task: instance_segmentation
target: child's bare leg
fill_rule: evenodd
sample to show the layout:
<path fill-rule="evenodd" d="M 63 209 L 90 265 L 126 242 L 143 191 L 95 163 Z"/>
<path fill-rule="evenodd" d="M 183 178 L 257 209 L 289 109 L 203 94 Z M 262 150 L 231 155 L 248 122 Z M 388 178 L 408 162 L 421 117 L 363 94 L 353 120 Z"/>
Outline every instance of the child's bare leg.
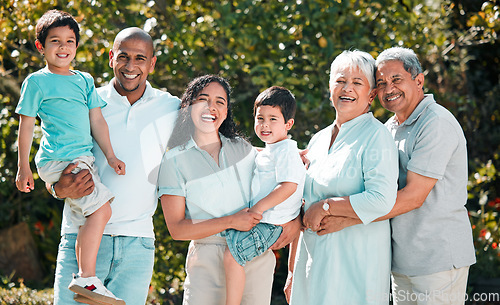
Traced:
<path fill-rule="evenodd" d="M 86 218 L 85 224 L 80 227 L 75 245 L 76 254 L 79 270 L 79 275 L 84 278 L 88 277 L 95 276 L 97 254 L 105 227 L 111 216 L 111 210 L 110 203 L 108 202 L 92 214 Z"/>
<path fill-rule="evenodd" d="M 226 305 L 240 305 L 243 295 L 245 284 L 245 272 L 244 267 L 238 264 L 227 247 L 224 254 L 224 263 L 226 279 Z"/>

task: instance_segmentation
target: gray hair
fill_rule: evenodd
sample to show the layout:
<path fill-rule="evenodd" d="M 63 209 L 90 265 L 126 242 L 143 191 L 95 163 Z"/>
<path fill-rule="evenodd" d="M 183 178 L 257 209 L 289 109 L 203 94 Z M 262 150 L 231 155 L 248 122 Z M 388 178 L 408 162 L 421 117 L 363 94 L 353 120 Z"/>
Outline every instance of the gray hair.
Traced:
<path fill-rule="evenodd" d="M 358 68 L 365 76 L 368 80 L 371 88 L 375 88 L 375 59 L 368 53 L 363 51 L 357 50 L 345 50 L 335 58 L 331 65 L 330 72 L 330 85 L 334 80 L 335 74 L 339 71 L 345 68 L 349 68 L 351 69 Z"/>
<path fill-rule="evenodd" d="M 383 62 L 394 60 L 397 60 L 403 63 L 403 66 L 406 71 L 411 74 L 413 80 L 419 74 L 423 72 L 422 68 L 417 56 L 413 50 L 408 48 L 398 47 L 393 47 L 383 51 L 377 58 L 376 63 L 377 68 Z"/>

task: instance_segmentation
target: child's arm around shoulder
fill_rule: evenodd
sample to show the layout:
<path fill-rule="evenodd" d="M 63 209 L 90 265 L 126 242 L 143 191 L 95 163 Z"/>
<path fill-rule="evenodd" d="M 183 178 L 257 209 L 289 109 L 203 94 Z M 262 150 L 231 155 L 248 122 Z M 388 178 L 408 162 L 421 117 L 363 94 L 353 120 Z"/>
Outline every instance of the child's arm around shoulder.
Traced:
<path fill-rule="evenodd" d="M 18 189 L 22 192 L 29 192 L 34 189 L 34 181 L 32 173 L 30 168 L 29 159 L 32 142 L 33 138 L 33 133 L 36 119 L 37 118 L 23 115 L 20 115 L 19 129 L 18 134 L 18 171 L 16 177 L 16 185 Z"/>
<path fill-rule="evenodd" d="M 294 194 L 298 187 L 298 183 L 301 179 L 300 177 L 305 174 L 305 168 L 300 157 L 296 142 L 291 140 L 287 140 L 283 142 L 278 151 L 275 152 L 275 171 L 277 175 L 277 180 L 281 181 L 273 191 L 250 208 L 250 211 L 262 214 L 265 211 L 281 203 Z"/>
<path fill-rule="evenodd" d="M 104 118 L 100 107 L 96 107 L 89 110 L 90 122 L 92 135 L 98 144 L 105 156 L 107 160 L 109 165 L 114 169 L 117 174 L 121 175 L 125 175 L 125 163 L 117 158 L 113 150 L 110 140 L 109 135 L 109 131 L 108 126 Z"/>

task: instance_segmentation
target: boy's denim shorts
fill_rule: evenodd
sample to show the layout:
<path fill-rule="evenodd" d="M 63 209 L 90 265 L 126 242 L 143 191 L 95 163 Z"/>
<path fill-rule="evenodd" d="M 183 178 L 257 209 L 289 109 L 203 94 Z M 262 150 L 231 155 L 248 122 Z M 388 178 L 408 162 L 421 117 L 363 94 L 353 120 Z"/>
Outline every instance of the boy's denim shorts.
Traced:
<path fill-rule="evenodd" d="M 226 230 L 225 235 L 229 250 L 234 258 L 241 266 L 245 266 L 246 262 L 250 261 L 254 258 L 261 255 L 271 247 L 277 240 L 282 232 L 283 228 L 281 226 L 265 223 L 259 223 L 249 231 L 239 231 L 232 229 Z"/>

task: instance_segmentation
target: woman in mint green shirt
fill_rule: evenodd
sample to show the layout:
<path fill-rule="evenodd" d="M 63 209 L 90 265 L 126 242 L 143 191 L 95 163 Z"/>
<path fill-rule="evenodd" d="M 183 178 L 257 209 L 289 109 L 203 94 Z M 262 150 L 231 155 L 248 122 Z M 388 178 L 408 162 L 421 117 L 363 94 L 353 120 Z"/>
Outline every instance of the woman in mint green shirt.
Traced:
<path fill-rule="evenodd" d="M 359 51 L 345 51 L 332 62 L 330 78 L 330 99 L 336 111 L 336 120 L 329 126 L 317 133 L 308 144 L 310 165 L 307 172 L 304 192 L 305 206 L 304 223 L 306 229 L 292 249 L 292 258 L 289 268 L 293 278 L 291 293 L 288 286 L 286 293 L 292 305 L 309 304 L 321 305 L 325 304 L 388 304 L 391 255 L 391 243 L 390 226 L 388 221 L 372 222 L 373 220 L 390 212 L 395 202 L 397 189 L 398 158 L 393 139 L 387 130 L 368 110 L 376 94 L 374 83 L 375 60 L 367 53 Z M 341 215 L 344 210 L 354 211 L 364 224 L 352 226 L 338 232 L 321 235 L 321 221 L 330 215 Z"/>
<path fill-rule="evenodd" d="M 166 222 L 171 236 L 177 240 L 191 240 L 186 261 L 186 280 L 184 284 L 184 305 L 215 305 L 224 304 L 226 292 L 223 258 L 226 247 L 226 241 L 222 234 L 227 229 L 247 231 L 259 222 L 262 216 L 248 211 L 250 199 L 250 184 L 254 166 L 255 152 L 249 143 L 237 135 L 230 108 L 230 88 L 227 81 L 217 76 L 209 75 L 194 79 L 188 86 L 182 98 L 179 116 L 168 145 L 170 150 L 165 153 L 161 166 L 158 180 L 159 194 Z M 275 262 L 275 258 L 272 252 L 268 252 L 250 262 L 244 267 L 247 273 L 245 290 L 242 304 L 269 304 L 270 300 Z"/>

